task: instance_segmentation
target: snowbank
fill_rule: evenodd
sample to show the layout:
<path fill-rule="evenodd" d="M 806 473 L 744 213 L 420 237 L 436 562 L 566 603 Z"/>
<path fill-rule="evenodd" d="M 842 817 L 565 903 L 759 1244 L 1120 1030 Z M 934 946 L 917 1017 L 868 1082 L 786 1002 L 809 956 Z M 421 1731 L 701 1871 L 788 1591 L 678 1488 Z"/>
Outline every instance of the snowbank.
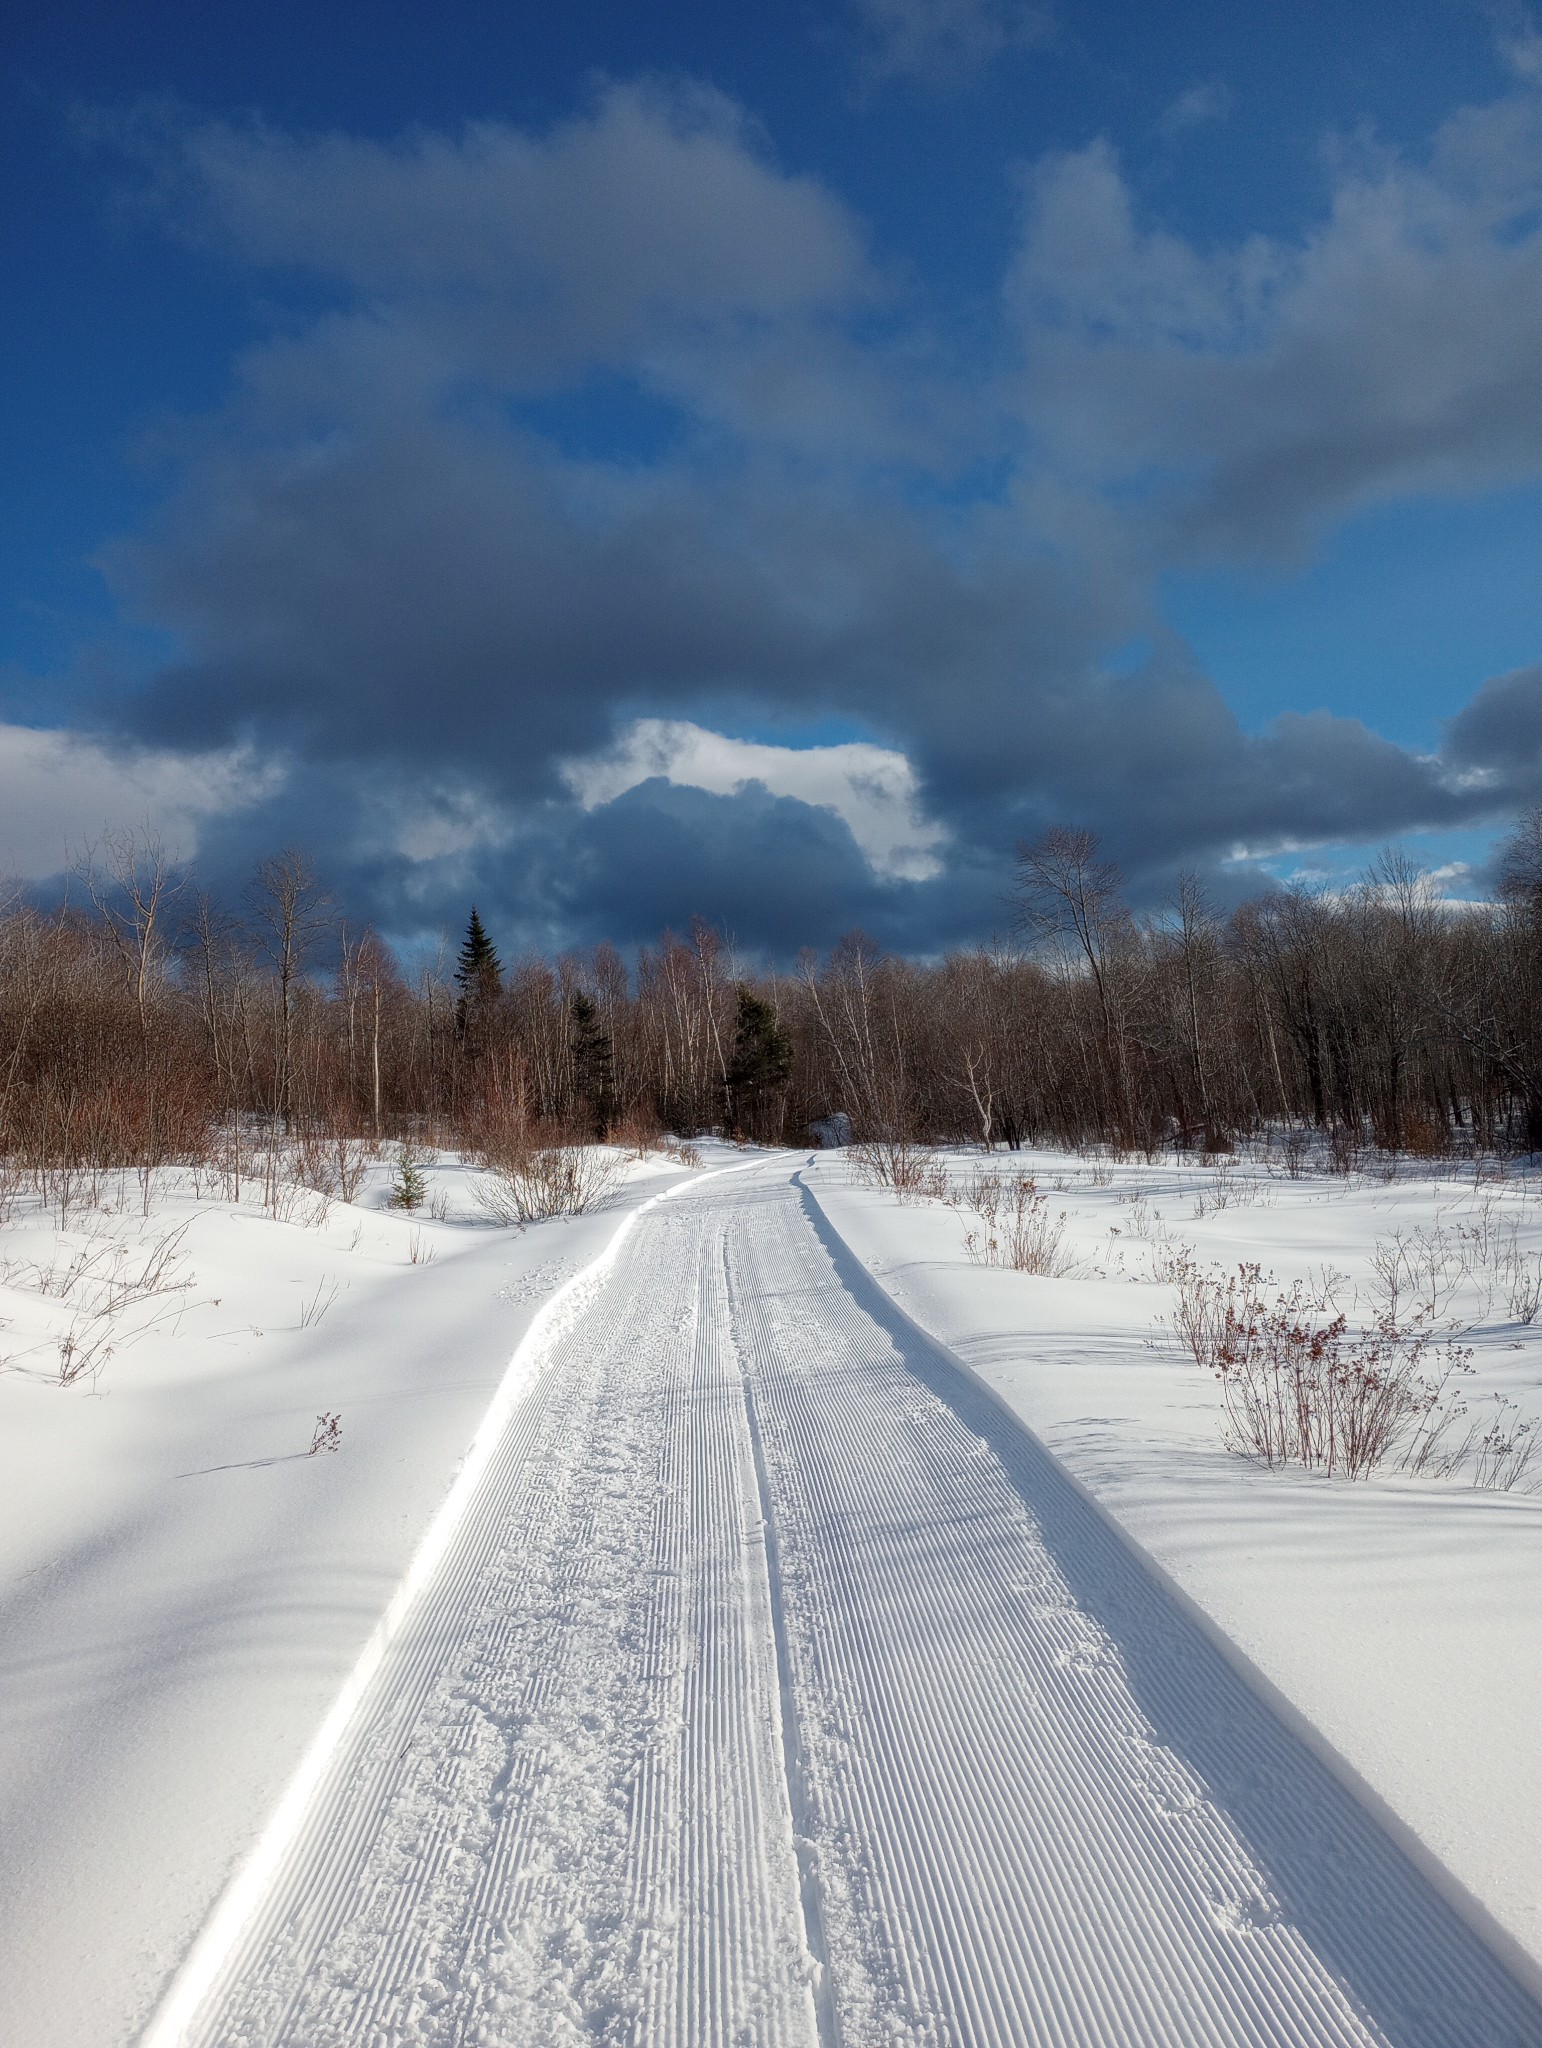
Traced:
<path fill-rule="evenodd" d="M 996 1159 L 998 1169 L 1031 1171 L 1067 1220 L 1067 1241 L 1085 1277 L 1048 1279 L 970 1262 L 961 1217 L 936 1199 L 901 1207 L 892 1192 L 853 1184 L 846 1160 L 820 1157 L 801 1174 L 826 1221 L 909 1316 L 971 1367 L 1019 1416 L 1531 1958 L 1542 1964 L 1542 1498 L 1385 1474 L 1356 1484 L 1247 1463 L 1222 1448 L 1216 1383 L 1168 1343 L 1149 1341 L 1174 1292 L 1149 1280 L 1153 1247 L 1181 1239 L 1205 1262 L 1259 1261 L 1283 1282 L 1337 1268 L 1342 1293 L 1367 1307 L 1373 1247 L 1399 1230 L 1475 1228 L 1487 1201 L 1490 1223 L 1515 1221 L 1527 1246 L 1542 1246 L 1535 1200 L 1523 1182 L 1490 1188 L 1429 1176 L 1395 1182 L 1273 1179 L 1260 1168 L 1104 1167 L 1044 1153 Z M 1522 1327 L 1471 1281 L 1453 1295 L 1448 1312 L 1475 1321 L 1471 1411 L 1497 1392 L 1542 1417 L 1542 1326 Z M 958 1175 L 981 1163 L 962 1154 L 948 1162 Z"/>

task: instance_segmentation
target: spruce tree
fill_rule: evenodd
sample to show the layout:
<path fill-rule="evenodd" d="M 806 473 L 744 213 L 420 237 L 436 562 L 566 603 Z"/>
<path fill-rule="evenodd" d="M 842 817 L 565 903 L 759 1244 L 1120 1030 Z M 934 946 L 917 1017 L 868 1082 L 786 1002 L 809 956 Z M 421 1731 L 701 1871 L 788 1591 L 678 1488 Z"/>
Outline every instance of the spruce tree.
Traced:
<path fill-rule="evenodd" d="M 780 1136 L 782 1096 L 793 1071 L 793 1043 L 779 1023 L 773 1006 L 742 985 L 737 988 L 737 1014 L 727 1077 L 727 1096 L 730 1128 L 736 1133 L 759 1136 Z"/>
<path fill-rule="evenodd" d="M 456 1007 L 457 1028 L 463 1040 L 477 1035 L 474 1028 L 495 1005 L 502 989 L 502 969 L 497 953 L 482 924 L 477 909 L 473 905 L 454 978 L 460 992 Z"/>
<path fill-rule="evenodd" d="M 571 1039 L 575 1092 L 589 1110 L 595 1137 L 603 1137 L 615 1113 L 612 1040 L 601 1023 L 597 1006 L 584 991 L 576 991 L 570 1002 Z"/>

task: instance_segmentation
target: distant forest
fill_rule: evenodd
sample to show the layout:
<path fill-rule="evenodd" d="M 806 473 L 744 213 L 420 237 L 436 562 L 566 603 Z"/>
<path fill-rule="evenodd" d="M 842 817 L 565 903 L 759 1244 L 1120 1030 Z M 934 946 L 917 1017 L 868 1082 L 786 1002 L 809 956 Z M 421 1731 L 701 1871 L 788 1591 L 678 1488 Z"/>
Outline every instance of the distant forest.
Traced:
<path fill-rule="evenodd" d="M 290 851 L 260 863 L 240 914 L 218 908 L 144 836 L 109 837 L 85 862 L 64 908 L 40 909 L 17 893 L 0 915 L 0 1158 L 38 1186 L 86 1167 L 151 1166 L 206 1158 L 232 1128 L 281 1129 L 302 1144 L 409 1137 L 491 1156 L 524 1144 L 716 1130 L 755 1141 L 808 1144 L 812 1126 L 843 1114 L 858 1142 L 1221 1150 L 1268 1130 L 1347 1165 L 1370 1147 L 1413 1155 L 1542 1149 L 1542 810 L 1523 817 L 1503 848 L 1494 903 L 1453 906 L 1401 855 L 1386 855 L 1347 893 L 1270 892 L 1222 918 L 1190 877 L 1162 915 L 1136 916 L 1091 834 L 1060 828 L 1018 851 L 1012 944 L 920 961 L 884 954 L 859 934 L 775 974 L 744 967 L 722 934 L 700 922 L 625 959 L 615 948 L 506 960 L 474 912 L 458 951 L 410 976 L 380 937 L 342 921 L 303 856 Z"/>

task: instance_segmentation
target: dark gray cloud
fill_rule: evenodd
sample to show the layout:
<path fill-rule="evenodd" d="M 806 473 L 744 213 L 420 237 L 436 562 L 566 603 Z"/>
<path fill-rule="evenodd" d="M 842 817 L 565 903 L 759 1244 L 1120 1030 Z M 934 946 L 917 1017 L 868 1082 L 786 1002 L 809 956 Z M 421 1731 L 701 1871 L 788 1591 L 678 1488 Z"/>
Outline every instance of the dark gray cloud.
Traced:
<path fill-rule="evenodd" d="M 752 783 L 734 798 L 649 781 L 574 825 L 556 861 L 548 861 L 546 895 L 563 926 L 626 939 L 646 939 L 666 926 L 683 931 L 696 914 L 753 945 L 787 958 L 803 945 L 827 946 L 856 925 L 891 942 L 912 937 L 918 884 L 878 883 L 846 826 L 830 813 L 765 791 Z"/>
<path fill-rule="evenodd" d="M 874 873 L 846 826 L 832 811 L 772 795 L 754 782 L 728 797 L 653 780 L 588 813 L 571 806 L 540 805 L 467 848 L 454 842 L 467 817 L 446 813 L 445 851 L 435 852 L 408 787 L 344 783 L 305 768 L 259 822 L 229 814 L 205 832 L 199 851 L 199 875 L 217 896 L 238 898 L 258 850 L 280 843 L 300 843 L 353 917 L 397 934 L 457 934 L 472 899 L 508 949 L 651 942 L 665 927 L 684 932 L 696 916 L 727 932 L 748 955 L 789 961 L 805 944 L 824 948 L 855 927 L 891 947 L 935 952 L 1006 925 L 1002 876 L 997 868 L 969 859 L 931 883 L 885 881 Z"/>
<path fill-rule="evenodd" d="M 204 832 L 216 867 L 280 836 L 309 842 L 368 910 L 399 930 L 451 918 L 471 890 L 534 939 L 632 935 L 699 911 L 774 949 L 862 924 L 890 942 L 932 947 L 994 927 L 1012 840 L 1066 817 L 1100 828 L 1140 885 L 1177 866 L 1487 819 L 1540 794 L 1536 671 L 1488 685 L 1430 759 L 1320 712 L 1249 734 L 1153 613 L 1153 577 L 1170 562 L 1297 545 L 1315 524 L 1375 496 L 1542 470 L 1542 237 L 1526 210 L 1542 192 L 1542 129 L 1519 99 L 1448 123 L 1427 162 L 1350 165 L 1321 231 L 1293 250 L 1259 242 L 1211 255 L 1141 227 L 1115 160 L 1102 146 L 1039 166 L 1008 300 L 1026 370 L 1006 382 L 948 367 L 917 313 L 873 270 L 860 226 L 829 191 L 780 169 L 742 115 L 713 93 L 616 88 L 550 135 L 488 127 L 388 146 L 223 127 L 135 129 L 153 205 L 265 281 L 300 271 L 326 294 L 240 362 L 230 403 L 180 436 L 177 484 L 160 518 L 105 557 L 126 605 L 180 642 L 184 655 L 117 709 L 136 741 L 183 752 L 240 747 L 287 778 L 283 792 Z M 839 720 L 909 757 L 923 807 L 948 835 L 941 877 L 883 881 L 834 811 L 749 785 L 733 796 L 653 782 L 582 810 L 563 764 L 604 750 L 639 716 L 766 734 Z M 601 459 L 566 430 L 601 375 L 640 409 Z M 1144 632 L 1158 650 L 1136 673 L 1109 674 L 1108 651 Z M 985 450 L 1002 484 L 970 496 L 956 481 Z"/>
<path fill-rule="evenodd" d="M 1516 806 L 1534 804 L 1542 793 L 1542 665 L 1528 667 L 1488 681 L 1450 725 L 1443 754 L 1462 789 Z"/>

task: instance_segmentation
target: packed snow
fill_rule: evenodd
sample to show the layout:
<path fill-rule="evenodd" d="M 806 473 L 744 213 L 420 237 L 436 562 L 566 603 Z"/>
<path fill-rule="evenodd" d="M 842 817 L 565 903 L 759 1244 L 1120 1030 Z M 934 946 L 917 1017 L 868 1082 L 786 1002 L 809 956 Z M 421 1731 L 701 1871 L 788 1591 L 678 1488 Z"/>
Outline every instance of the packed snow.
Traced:
<path fill-rule="evenodd" d="M 1216 1388 L 1158 1326 L 1172 1304 L 1150 1254 L 1180 1238 L 1204 1261 L 1261 1260 L 1284 1280 L 1331 1265 L 1347 1302 L 1370 1301 L 1377 1241 L 1498 1212 L 1534 1230 L 1523 1183 L 1285 1179 L 1261 1167 L 1128 1166 L 1035 1156 L 1079 1273 L 1051 1279 L 976 1263 L 957 1207 L 860 1184 L 846 1155 L 757 1155 L 710 1147 L 706 1175 L 646 1161 L 596 1214 L 509 1231 L 487 1223 L 453 1161 L 429 1169 L 437 1216 L 393 1214 L 380 1172 L 352 1203 L 233 1206 L 190 1184 L 120 1185 L 119 1207 L 55 1217 L 21 1204 L 0 1232 L 0 1546 L 0 2013 L 28 2045 L 622 2042 L 1538 2043 L 1542 1503 L 1529 1493 L 1385 1471 L 1357 1484 L 1257 1466 L 1224 1448 Z M 1542 1406 L 1532 1329 L 1488 1295 L 1474 1255 L 1441 1306 L 1477 1326 L 1467 1400 Z"/>
<path fill-rule="evenodd" d="M 216 1198 L 207 1176 L 161 1175 L 147 1216 L 136 1176 L 107 1179 L 100 1207 L 72 1207 L 64 1219 L 20 1198 L 0 1231 L 0 2009 L 0 2038 L 35 2048 L 99 2048 L 133 2039 L 263 1824 L 391 1597 L 499 1387 L 518 1339 L 551 1293 L 603 1250 L 623 1211 L 682 1176 L 676 1163 L 657 1157 L 630 1164 L 620 1206 L 515 1232 L 486 1224 L 457 1165 L 436 1166 L 421 1215 L 392 1212 L 385 1164 L 350 1205 L 291 1187 L 266 1207 L 254 1181 L 239 1206 Z M 125 1300 L 150 1257 L 170 1243 L 156 1292 Z M 340 1448 L 309 1455 L 322 1415 L 340 1417 Z M 91 1361 L 70 1386 L 57 1381 L 85 1346 Z"/>
<path fill-rule="evenodd" d="M 1445 1479 L 1384 1469 L 1357 1483 L 1286 1467 L 1267 1469 L 1226 1449 L 1219 1389 L 1165 1329 L 1175 1291 L 1152 1276 L 1186 1245 L 1205 1269 L 1257 1261 L 1281 1283 L 1327 1280 L 1352 1321 L 1371 1321 L 1385 1297 L 1375 1260 L 1398 1240 L 1449 1250 L 1437 1279 L 1441 1320 L 1459 1325 L 1472 1365 L 1447 1391 L 1465 1405 L 1447 1440 L 1503 1417 L 1513 1432 L 1542 1414 L 1542 1320 L 1523 1324 L 1511 1311 L 1509 1277 L 1481 1256 L 1484 1244 L 1542 1257 L 1542 1194 L 1527 1177 L 1433 1171 L 1291 1178 L 1278 1162 L 1148 1166 L 1028 1152 L 994 1157 L 993 1172 L 1033 1177 L 1063 1235 L 1062 1278 L 1005 1270 L 968 1255 L 969 1210 L 864 1184 L 843 1155 L 822 1156 L 805 1175 L 832 1227 L 901 1308 L 995 1392 L 1387 1808 L 1535 1962 L 1542 1962 L 1542 1505 L 1535 1466 L 1510 1489 L 1478 1486 L 1472 1458 Z M 980 1169 L 979 1155 L 948 1154 L 932 1160 L 958 1184 Z"/>

